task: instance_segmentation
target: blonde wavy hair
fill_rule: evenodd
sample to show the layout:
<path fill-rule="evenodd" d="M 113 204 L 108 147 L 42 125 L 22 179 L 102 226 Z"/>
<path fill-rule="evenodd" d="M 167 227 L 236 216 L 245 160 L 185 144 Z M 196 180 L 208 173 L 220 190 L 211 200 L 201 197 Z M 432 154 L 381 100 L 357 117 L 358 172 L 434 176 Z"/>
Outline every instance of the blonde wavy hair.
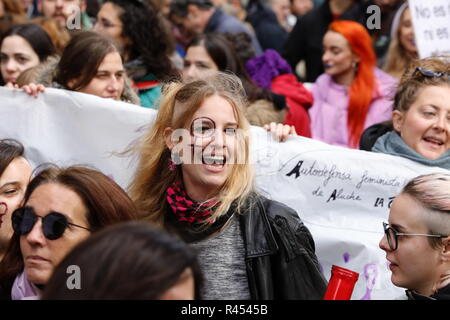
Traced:
<path fill-rule="evenodd" d="M 173 182 L 182 180 L 181 164 L 173 171 L 169 170 L 168 164 L 172 153 L 166 145 L 165 136 L 165 129 L 170 127 L 174 130 L 181 128 L 188 129 L 193 115 L 202 105 L 206 98 L 217 95 L 225 99 L 232 107 L 238 123 L 237 138 L 237 151 L 243 161 L 234 164 L 229 176 L 215 197 L 218 202 L 213 215 L 204 223 L 206 224 L 227 213 L 232 203 L 236 204 L 236 210 L 239 214 L 254 189 L 253 180 L 253 172 L 249 158 L 249 124 L 245 117 L 243 110 L 247 103 L 244 90 L 241 81 L 234 75 L 219 72 L 202 79 L 186 83 L 174 82 L 168 84 L 163 87 L 160 108 L 154 124 L 138 143 L 135 148 L 140 157 L 138 167 L 134 178 L 128 191 L 137 206 L 141 219 L 163 226 L 165 222 L 163 218 L 168 209 L 166 198 L 166 190 Z"/>

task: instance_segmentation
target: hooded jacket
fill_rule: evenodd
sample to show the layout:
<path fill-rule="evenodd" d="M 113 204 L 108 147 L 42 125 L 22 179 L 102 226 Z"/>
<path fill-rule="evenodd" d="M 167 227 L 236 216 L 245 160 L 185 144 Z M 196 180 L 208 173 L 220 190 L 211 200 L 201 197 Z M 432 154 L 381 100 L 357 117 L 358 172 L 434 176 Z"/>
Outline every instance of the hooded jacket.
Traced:
<path fill-rule="evenodd" d="M 314 100 L 314 104 L 309 110 L 311 121 L 312 137 L 327 143 L 340 146 L 350 147 L 347 124 L 349 99 L 348 88 L 335 82 L 330 75 L 323 73 L 317 80 L 312 89 Z M 374 73 L 377 89 L 373 94 L 371 102 L 365 120 L 364 129 L 374 124 L 389 120 L 392 118 L 392 103 L 391 99 L 395 94 L 395 88 L 397 80 L 379 69 L 375 68 Z"/>

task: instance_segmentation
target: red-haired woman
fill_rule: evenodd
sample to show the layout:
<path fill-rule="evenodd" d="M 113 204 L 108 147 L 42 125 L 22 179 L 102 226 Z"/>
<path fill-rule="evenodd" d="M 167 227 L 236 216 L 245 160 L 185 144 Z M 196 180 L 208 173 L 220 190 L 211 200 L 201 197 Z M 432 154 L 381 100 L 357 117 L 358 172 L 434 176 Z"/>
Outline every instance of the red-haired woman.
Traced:
<path fill-rule="evenodd" d="M 373 124 L 391 119 L 392 109 L 392 103 L 390 99 L 395 93 L 396 80 L 376 67 L 376 56 L 373 50 L 371 38 L 365 28 L 361 24 L 351 21 L 340 20 L 332 23 L 323 39 L 323 53 L 322 60 L 324 64 L 325 73 L 320 76 L 313 87 L 314 105 L 310 110 L 312 134 L 313 138 L 332 144 L 353 148 L 357 148 L 362 131 Z"/>

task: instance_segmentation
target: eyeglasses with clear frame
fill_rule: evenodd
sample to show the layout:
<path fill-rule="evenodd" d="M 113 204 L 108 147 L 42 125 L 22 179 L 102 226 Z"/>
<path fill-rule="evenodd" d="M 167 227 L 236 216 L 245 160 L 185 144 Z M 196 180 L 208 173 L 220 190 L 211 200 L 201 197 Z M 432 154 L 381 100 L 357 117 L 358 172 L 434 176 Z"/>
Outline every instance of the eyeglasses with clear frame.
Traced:
<path fill-rule="evenodd" d="M 392 228 L 388 223 L 383 222 L 384 233 L 385 233 L 389 246 L 392 251 L 396 250 L 398 246 L 398 237 L 401 236 L 421 236 L 439 238 L 445 238 L 449 236 L 447 235 L 442 235 L 422 234 L 417 234 L 401 233 Z"/>

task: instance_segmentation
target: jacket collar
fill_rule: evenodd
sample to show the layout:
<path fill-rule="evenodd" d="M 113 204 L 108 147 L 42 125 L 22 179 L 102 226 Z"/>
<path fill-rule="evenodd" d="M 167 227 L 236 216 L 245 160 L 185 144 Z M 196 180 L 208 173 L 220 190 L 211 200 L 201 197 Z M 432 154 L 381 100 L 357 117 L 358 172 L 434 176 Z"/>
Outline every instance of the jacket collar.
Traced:
<path fill-rule="evenodd" d="M 408 290 L 406 290 L 406 294 L 409 300 L 450 300 L 450 284 L 440 289 L 436 292 L 430 296 L 428 296 L 422 295 L 414 291 Z"/>
<path fill-rule="evenodd" d="M 249 197 L 248 206 L 243 214 L 240 215 L 241 228 L 243 233 L 246 250 L 246 259 L 262 256 L 271 255 L 275 254 L 278 250 L 278 246 L 270 225 L 270 223 L 262 198 L 256 195 L 254 195 Z"/>

